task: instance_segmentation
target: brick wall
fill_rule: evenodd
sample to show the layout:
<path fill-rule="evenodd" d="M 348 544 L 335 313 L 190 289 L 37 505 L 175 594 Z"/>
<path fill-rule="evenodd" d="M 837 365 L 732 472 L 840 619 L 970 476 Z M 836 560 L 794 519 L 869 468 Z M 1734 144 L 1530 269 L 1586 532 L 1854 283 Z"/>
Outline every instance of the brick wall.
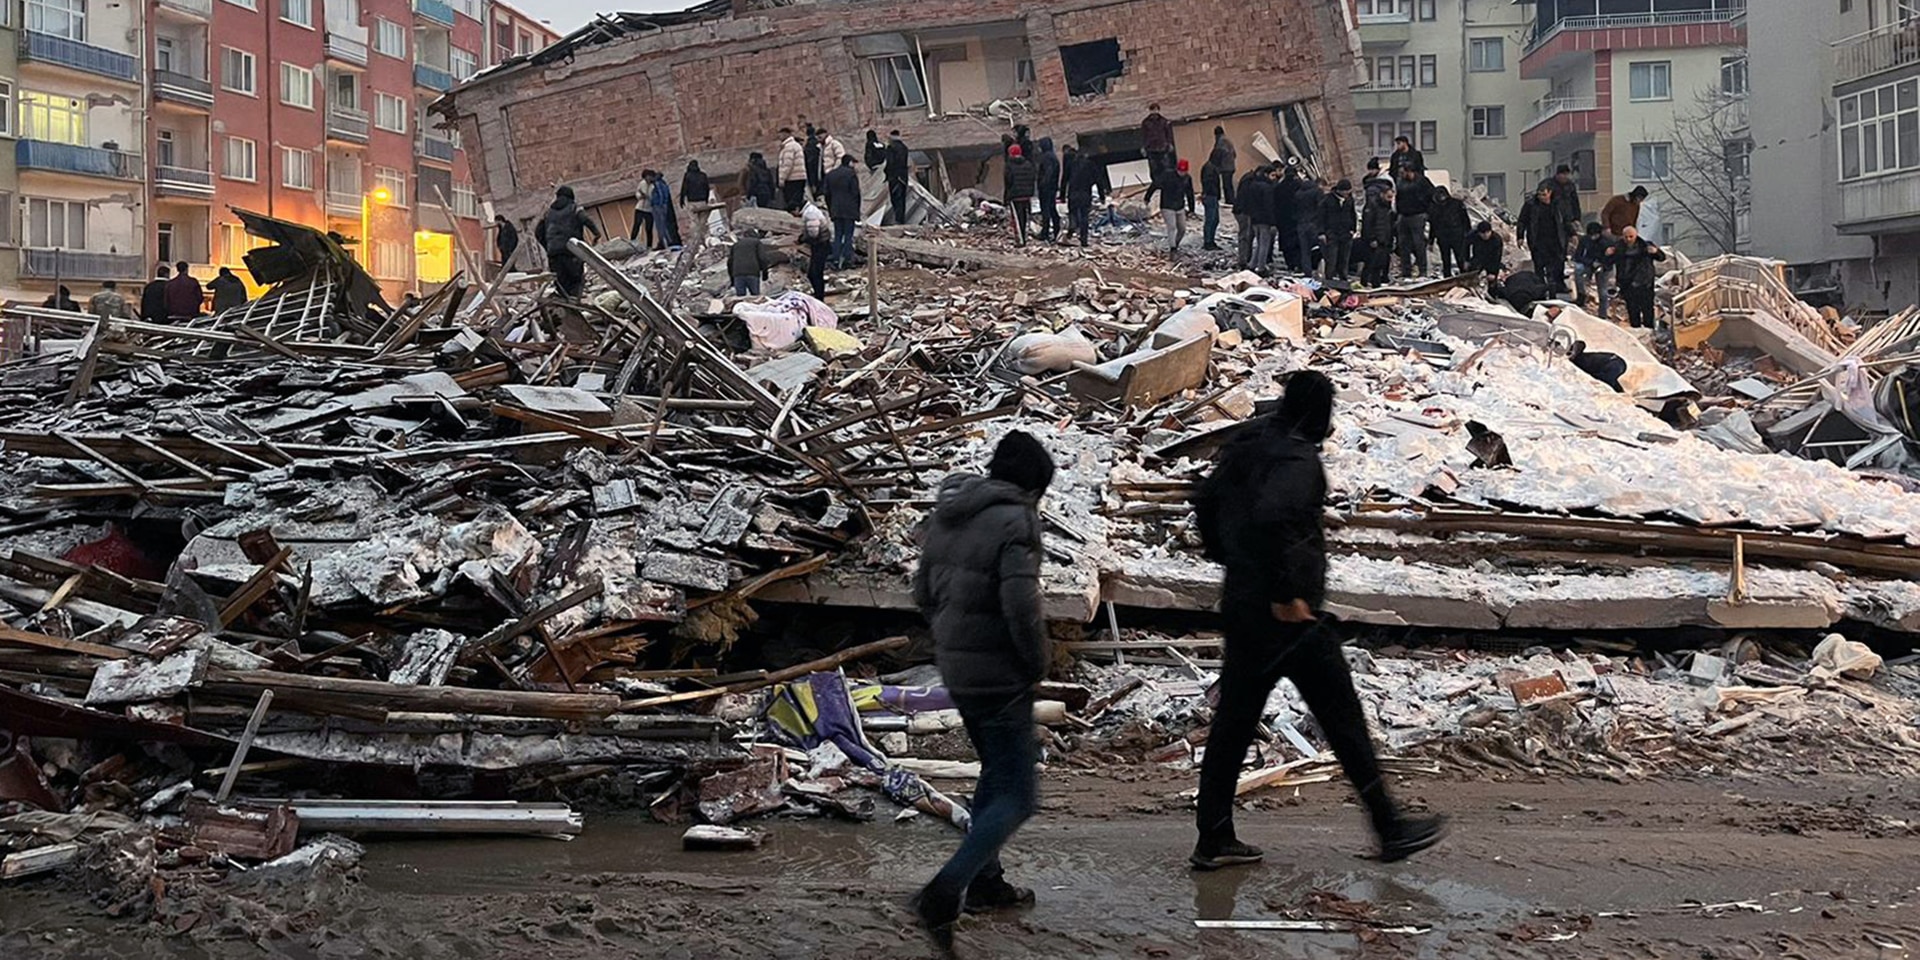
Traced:
<path fill-rule="evenodd" d="M 569 91 L 513 102 L 507 112 L 520 190 L 548 195 L 552 185 L 597 175 L 635 182 L 643 166 L 659 167 L 683 151 L 671 94 L 657 89 L 645 73 L 629 73 L 594 87 L 590 103 Z M 494 134 L 483 121 L 480 128 L 482 138 Z M 477 153 L 472 156 L 476 168 L 484 162 Z"/>
<path fill-rule="evenodd" d="M 848 116 L 851 110 L 835 84 L 824 82 L 845 67 L 830 68 L 818 44 L 810 42 L 741 53 L 731 53 L 672 65 L 672 81 L 688 141 L 685 149 L 696 152 L 750 144 L 763 145 L 777 144 L 780 127 L 798 127 L 799 118 L 806 117 L 833 126 L 832 118 Z"/>

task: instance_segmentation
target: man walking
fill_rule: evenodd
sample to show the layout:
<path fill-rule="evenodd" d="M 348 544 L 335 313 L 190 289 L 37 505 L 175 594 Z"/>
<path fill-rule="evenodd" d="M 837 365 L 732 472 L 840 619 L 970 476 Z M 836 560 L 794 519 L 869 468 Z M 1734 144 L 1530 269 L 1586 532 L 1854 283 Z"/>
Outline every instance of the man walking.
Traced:
<path fill-rule="evenodd" d="M 582 238 L 585 233 L 591 233 L 596 243 L 601 239 L 600 230 L 576 203 L 573 188 L 563 185 L 556 189 L 556 197 L 535 227 L 535 238 L 546 252 L 558 291 L 562 296 L 578 299 L 584 287 L 584 264 L 568 249 L 568 241 Z"/>
<path fill-rule="evenodd" d="M 1321 234 L 1319 238 L 1323 253 L 1324 279 L 1345 283 L 1349 281 L 1350 262 L 1356 224 L 1356 214 L 1351 182 L 1343 178 L 1335 184 L 1332 191 L 1322 200 L 1320 216 Z"/>
<path fill-rule="evenodd" d="M 1434 195 L 1433 183 L 1415 166 L 1403 166 L 1395 192 L 1394 211 L 1398 217 L 1398 243 L 1401 260 L 1401 274 L 1403 278 L 1427 275 L 1429 268 L 1427 244 L 1428 222 Z"/>
<path fill-rule="evenodd" d="M 801 226 L 799 243 L 807 248 L 809 257 L 808 278 L 813 297 L 824 301 L 826 294 L 825 274 L 827 265 L 832 256 L 832 230 L 830 217 L 815 203 L 810 199 L 805 202 L 800 214 Z"/>
<path fill-rule="evenodd" d="M 1036 162 L 1038 174 L 1037 195 L 1040 219 L 1040 236 L 1043 241 L 1054 242 L 1060 233 L 1061 223 L 1058 208 L 1061 181 L 1061 161 L 1055 153 L 1052 139 L 1043 137 L 1037 142 L 1038 155 Z"/>
<path fill-rule="evenodd" d="M 781 128 L 783 139 L 777 158 L 777 173 L 782 191 L 782 201 L 787 212 L 798 214 L 807 195 L 806 156 L 805 147 L 790 128 Z"/>
<path fill-rule="evenodd" d="M 1186 217 L 1193 211 L 1194 193 L 1189 161 L 1183 159 L 1177 161 L 1175 166 L 1167 171 L 1151 186 L 1142 201 L 1151 205 L 1155 191 L 1160 194 L 1160 208 L 1169 238 L 1169 253 L 1176 256 L 1186 231 Z"/>
<path fill-rule="evenodd" d="M 1584 218 L 1579 199 L 1577 185 L 1572 176 L 1572 168 L 1567 165 L 1559 165 L 1553 177 L 1543 183 L 1551 187 L 1554 209 L 1562 225 L 1562 232 L 1570 239 L 1576 238 L 1582 229 L 1581 225 Z"/>
<path fill-rule="evenodd" d="M 1541 183 L 1534 196 L 1523 205 L 1516 219 L 1516 234 L 1518 241 L 1527 247 L 1535 272 L 1553 296 L 1565 292 L 1566 237 L 1560 215 L 1554 204 L 1550 181 Z"/>
<path fill-rule="evenodd" d="M 1208 870 L 1261 860 L 1264 852 L 1239 840 L 1233 824 L 1233 800 L 1241 767 L 1272 690 L 1281 677 L 1291 679 L 1312 713 L 1370 816 L 1383 862 L 1395 862 L 1436 844 L 1445 832 L 1443 818 L 1408 816 L 1390 797 L 1339 639 L 1331 623 L 1316 611 L 1325 599 L 1327 563 L 1322 520 L 1327 487 L 1319 449 L 1330 433 L 1334 387 L 1325 375 L 1307 369 L 1289 376 L 1278 411 L 1256 422 L 1230 444 L 1194 499 L 1197 524 L 1208 555 L 1226 568 L 1221 608 L 1225 626 L 1225 657 L 1218 684 L 1218 700 L 1201 769 L 1196 821 L 1199 837 L 1189 862 L 1197 869 Z"/>
<path fill-rule="evenodd" d="M 921 561 L 914 578 L 914 600 L 932 627 L 936 663 L 981 762 L 969 831 L 956 853 L 918 895 L 914 910 L 926 932 L 943 954 L 952 956 L 954 923 L 962 910 L 982 912 L 1031 904 L 1034 892 L 1006 881 L 998 851 L 1037 808 L 1036 744 L 1033 719 L 1035 688 L 1046 675 L 1052 656 L 1040 606 L 1039 579 L 1043 541 L 1036 505 L 1052 480 L 1055 465 L 1043 446 L 1028 433 L 1014 430 L 998 443 L 985 476 L 958 473 L 944 481 L 926 529 Z"/>
<path fill-rule="evenodd" d="M 1444 187 L 1436 187 L 1429 215 L 1429 226 L 1433 243 L 1439 250 L 1442 276 L 1453 276 L 1457 271 L 1464 272 L 1466 256 L 1465 246 L 1470 227 L 1469 213 L 1463 200 L 1454 196 Z"/>
<path fill-rule="evenodd" d="M 1025 154 L 1021 147 L 1016 144 L 1006 148 L 1004 185 L 1006 199 L 1011 211 L 1015 228 L 1015 246 L 1024 248 L 1030 235 L 1032 202 L 1037 192 L 1039 179 L 1039 169 Z"/>
<path fill-rule="evenodd" d="M 852 265 L 856 227 L 862 211 L 863 195 L 858 174 L 854 168 L 854 158 L 843 153 L 838 164 L 826 174 L 823 183 L 828 212 L 833 228 L 832 264 L 838 269 L 844 269 Z"/>
<path fill-rule="evenodd" d="M 1640 237 L 1636 227 L 1626 227 L 1619 242 L 1606 252 L 1615 266 L 1622 298 L 1626 302 L 1630 327 L 1652 329 L 1656 327 L 1654 308 L 1655 263 L 1667 259 L 1664 250 Z"/>
<path fill-rule="evenodd" d="M 909 149 L 902 139 L 900 131 L 896 129 L 890 132 L 885 164 L 885 176 L 888 188 L 894 225 L 906 224 L 907 210 L 908 183 L 913 173 Z"/>

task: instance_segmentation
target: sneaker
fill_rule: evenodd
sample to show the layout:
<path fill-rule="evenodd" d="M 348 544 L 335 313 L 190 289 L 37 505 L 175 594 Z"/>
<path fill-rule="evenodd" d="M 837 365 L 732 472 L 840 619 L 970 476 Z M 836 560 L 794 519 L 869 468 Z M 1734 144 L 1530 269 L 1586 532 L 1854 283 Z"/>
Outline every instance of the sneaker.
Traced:
<path fill-rule="evenodd" d="M 1206 871 L 1217 870 L 1225 867 L 1260 862 L 1264 857 L 1264 853 L 1260 848 L 1233 840 L 1218 844 L 1198 843 L 1189 859 L 1195 869 Z"/>
<path fill-rule="evenodd" d="M 1429 816 L 1401 816 L 1393 827 L 1382 834 L 1379 860 L 1385 863 L 1397 862 L 1436 845 L 1447 833 L 1447 821 L 1443 816 L 1433 815 Z"/>
<path fill-rule="evenodd" d="M 922 895 L 916 896 L 912 904 L 912 908 L 923 930 L 942 958 L 955 958 L 954 924 L 958 916 L 958 910 L 943 913 L 933 908 L 922 890 Z"/>
<path fill-rule="evenodd" d="M 1011 884 L 1003 879 L 996 879 L 991 881 L 976 881 L 967 891 L 963 908 L 964 912 L 970 914 L 980 914 L 1027 907 L 1035 902 L 1035 894 L 1032 889 Z"/>

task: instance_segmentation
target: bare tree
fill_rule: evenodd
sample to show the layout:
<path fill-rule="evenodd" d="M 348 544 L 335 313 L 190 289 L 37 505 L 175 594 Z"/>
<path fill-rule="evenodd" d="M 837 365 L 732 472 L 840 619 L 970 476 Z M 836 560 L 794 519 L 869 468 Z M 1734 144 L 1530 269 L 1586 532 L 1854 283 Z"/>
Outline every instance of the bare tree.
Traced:
<path fill-rule="evenodd" d="M 1746 98 L 1725 95 L 1716 87 L 1696 92 L 1692 108 L 1675 114 L 1666 178 L 1657 178 L 1669 207 L 1681 218 L 1692 223 L 1691 235 L 1702 252 L 1712 255 L 1738 252 L 1750 198 L 1749 156 L 1751 143 L 1747 129 Z"/>

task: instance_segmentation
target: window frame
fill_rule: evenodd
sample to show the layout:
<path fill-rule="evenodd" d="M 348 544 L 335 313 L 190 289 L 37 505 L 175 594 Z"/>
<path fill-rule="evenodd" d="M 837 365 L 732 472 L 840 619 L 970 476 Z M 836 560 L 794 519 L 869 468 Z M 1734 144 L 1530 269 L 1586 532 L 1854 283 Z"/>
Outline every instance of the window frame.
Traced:
<path fill-rule="evenodd" d="M 1505 59 L 1504 37 L 1483 37 L 1481 38 L 1469 38 L 1469 73 L 1506 73 Z M 1490 67 L 1488 58 L 1479 55 L 1480 51 L 1490 49 L 1497 55 L 1492 60 L 1496 62 Z"/>
<path fill-rule="evenodd" d="M 1422 153 L 1426 155 L 1438 154 L 1440 150 L 1438 139 L 1438 123 L 1434 120 L 1419 120 L 1417 124 L 1418 134 L 1416 140 Z"/>
<path fill-rule="evenodd" d="M 82 43 L 88 42 L 87 20 L 88 16 L 86 0 L 25 0 L 23 21 L 25 29 Z M 46 24 L 50 14 L 64 19 L 64 30 L 49 29 Z M 33 25 L 37 15 L 41 22 L 40 26 Z"/>
<path fill-rule="evenodd" d="M 19 89 L 14 95 L 19 119 L 15 132 L 19 139 L 65 144 L 75 146 L 92 146 L 88 137 L 89 115 L 84 100 L 67 95 L 34 90 Z M 57 114 L 65 121 L 64 137 L 54 136 L 59 126 L 53 122 Z M 37 121 L 29 123 L 30 117 Z"/>
<path fill-rule="evenodd" d="M 1470 184 L 1482 187 L 1485 195 L 1503 209 L 1507 206 L 1507 175 L 1503 173 L 1482 173 L 1470 175 Z M 1493 190 L 1491 184 L 1497 178 L 1499 185 L 1499 189 L 1497 193 Z"/>
<path fill-rule="evenodd" d="M 390 58 L 403 60 L 407 59 L 408 31 L 403 25 L 376 15 L 374 19 L 372 49 L 379 54 Z M 391 52 L 382 45 L 380 37 L 383 29 L 390 27 L 399 38 L 398 52 Z"/>
<path fill-rule="evenodd" d="M 0 79 L 0 136 L 11 137 L 15 135 L 16 127 L 16 111 L 15 88 L 13 82 L 7 79 Z M 6 216 L 0 215 L 0 220 L 4 220 Z"/>
<path fill-rule="evenodd" d="M 258 183 L 258 143 L 253 139 L 226 134 L 222 153 L 221 178 L 239 182 Z M 244 145 L 246 149 L 243 152 L 247 159 L 247 174 L 243 176 L 233 172 L 235 155 L 234 150 L 237 145 Z"/>
<path fill-rule="evenodd" d="M 409 208 L 407 169 L 376 165 L 373 168 L 373 184 L 376 189 L 383 187 L 389 191 L 389 197 L 385 202 L 386 206 L 402 209 Z"/>
<path fill-rule="evenodd" d="M 1637 103 L 1666 102 L 1672 101 L 1672 60 L 1663 61 L 1635 61 L 1629 63 L 1629 102 Z M 1646 68 L 1647 84 L 1647 95 L 1642 96 L 1635 92 L 1636 75 L 1642 68 Z M 1655 84 L 1656 77 L 1662 78 L 1664 82 Z"/>
<path fill-rule="evenodd" d="M 1417 67 L 1420 87 L 1428 88 L 1437 87 L 1437 55 L 1431 54 L 1419 55 Z"/>
<path fill-rule="evenodd" d="M 87 241 L 89 213 L 87 201 L 53 197 L 28 197 L 22 215 L 21 246 L 36 249 L 88 250 Z M 40 206 L 43 231 L 42 242 L 36 243 L 33 236 L 33 212 L 36 205 Z M 60 241 L 55 241 L 52 236 L 53 209 L 59 207 L 61 220 Z M 79 243 L 73 243 L 73 219 L 77 213 L 79 224 Z"/>
<path fill-rule="evenodd" d="M 1431 22 L 1437 20 L 1437 5 L 1436 0 L 1416 0 L 1414 19 L 1426 22 Z"/>
<path fill-rule="evenodd" d="M 1834 99 L 1838 180 L 1843 183 L 1866 180 L 1920 169 L 1920 79 L 1908 77 L 1853 92 Z"/>
<path fill-rule="evenodd" d="M 375 90 L 372 118 L 373 126 L 384 131 L 404 135 L 408 133 L 408 99 Z M 396 127 L 385 122 L 385 106 L 390 103 L 396 105 L 398 119 Z"/>
<path fill-rule="evenodd" d="M 1722 57 L 1720 71 L 1720 93 L 1723 97 L 1732 98 L 1746 97 L 1750 89 L 1750 57 L 1744 53 L 1739 55 Z"/>
<path fill-rule="evenodd" d="M 283 59 L 280 63 L 280 80 L 281 88 L 278 102 L 283 105 L 310 111 L 315 109 L 315 77 L 313 71 Z M 290 77 L 297 79 L 302 74 L 305 78 L 305 103 L 289 99 L 289 95 L 293 88 Z"/>
<path fill-rule="evenodd" d="M 281 21 L 309 30 L 314 29 L 314 0 L 278 0 L 279 11 L 278 16 Z M 303 6 L 305 11 L 305 20 L 294 19 L 289 14 L 296 4 Z"/>
<path fill-rule="evenodd" d="M 897 112 L 926 109 L 930 99 L 930 91 L 917 59 L 910 54 L 891 54 L 866 58 L 879 107 L 882 112 Z M 889 90 L 885 77 L 892 78 L 892 90 L 903 95 L 900 103 L 891 103 L 887 97 Z M 902 81 L 903 72 L 913 78 L 912 92 L 917 95 L 918 101 L 904 96 L 910 89 Z"/>
<path fill-rule="evenodd" d="M 314 188 L 314 160 L 313 151 L 297 147 L 281 145 L 281 171 L 280 184 L 282 188 L 311 192 Z M 294 182 L 290 176 L 297 166 L 305 170 L 304 183 Z M 300 160 L 299 165 L 294 162 L 296 157 Z"/>
<path fill-rule="evenodd" d="M 1506 139 L 1505 105 L 1495 105 L 1472 106 L 1469 111 L 1469 123 L 1470 135 L 1473 139 L 1484 140 Z"/>
<path fill-rule="evenodd" d="M 1646 141 L 1631 143 L 1630 148 L 1630 169 L 1634 182 L 1652 182 L 1663 183 L 1671 179 L 1672 141 Z M 1640 154 L 1643 147 L 1647 152 L 1647 165 L 1643 168 L 1640 161 Z"/>
<path fill-rule="evenodd" d="M 221 51 L 221 70 L 220 85 L 222 90 L 245 96 L 258 98 L 258 59 L 252 52 L 222 44 Z M 247 87 L 243 89 L 232 85 L 233 71 L 229 71 L 228 54 L 237 54 L 247 66 L 245 73 Z"/>

